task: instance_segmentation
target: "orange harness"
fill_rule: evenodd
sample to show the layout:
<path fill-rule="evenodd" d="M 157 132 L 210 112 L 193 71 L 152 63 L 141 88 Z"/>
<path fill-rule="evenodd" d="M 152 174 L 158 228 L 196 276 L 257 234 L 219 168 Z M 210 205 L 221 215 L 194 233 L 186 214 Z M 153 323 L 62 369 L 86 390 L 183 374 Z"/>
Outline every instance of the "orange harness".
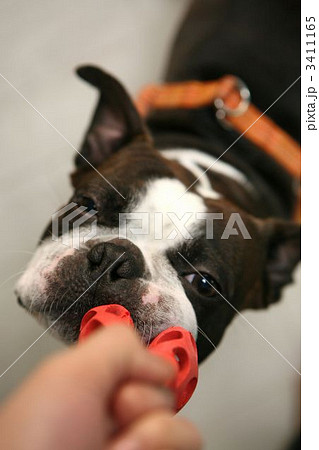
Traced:
<path fill-rule="evenodd" d="M 191 81 L 158 85 L 148 85 L 142 90 L 137 98 L 136 104 L 141 115 L 146 116 L 151 110 L 170 109 L 193 109 L 209 105 L 214 105 L 216 109 L 216 117 L 235 130 L 240 134 L 244 136 L 279 163 L 285 170 L 295 178 L 299 186 L 301 175 L 301 152 L 300 145 L 294 139 L 251 103 L 249 90 L 241 80 L 231 75 L 226 75 L 219 79 L 206 82 Z"/>

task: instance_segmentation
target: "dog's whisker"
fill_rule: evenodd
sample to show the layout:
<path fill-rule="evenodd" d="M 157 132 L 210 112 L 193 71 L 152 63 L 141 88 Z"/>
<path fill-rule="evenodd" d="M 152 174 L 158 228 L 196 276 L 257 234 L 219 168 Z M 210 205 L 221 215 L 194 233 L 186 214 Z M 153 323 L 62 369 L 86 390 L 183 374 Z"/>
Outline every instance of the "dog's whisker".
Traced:
<path fill-rule="evenodd" d="M 200 334 L 211 344 L 215 351 L 214 350 L 214 354 L 220 361 L 220 353 L 221 352 L 217 351 L 217 347 L 213 342 L 209 336 L 198 326 L 197 327 L 197 328 Z"/>
<path fill-rule="evenodd" d="M 36 252 L 37 251 L 32 251 L 34 252 L 27 250 L 19 250 L 13 249 L 15 250 L 2 250 L 2 253 L 8 253 L 13 254 L 18 253 L 34 255 Z"/>
<path fill-rule="evenodd" d="M 143 323 L 143 329 L 142 338 L 142 342 L 144 340 L 145 332 L 145 328 L 146 324 L 144 320 Z"/>
<path fill-rule="evenodd" d="M 11 275 L 6 279 L 0 283 L 0 289 L 3 286 L 9 281 L 16 276 L 23 274 L 25 271 L 25 269 L 21 271 L 19 271 Z"/>
<path fill-rule="evenodd" d="M 63 203 L 59 197 L 59 196 L 54 184 L 53 184 L 47 176 L 42 176 L 43 179 L 47 184 L 49 188 L 49 194 L 51 197 L 51 199 L 55 208 L 56 208 Z"/>
<path fill-rule="evenodd" d="M 215 350 L 217 350 L 217 347 L 216 346 L 205 332 L 198 326 L 197 327 L 197 328 L 201 335 L 212 345 Z"/>
<path fill-rule="evenodd" d="M 48 311 L 48 315 L 52 314 L 51 313 L 53 304 L 55 304 L 57 298 L 58 292 L 59 291 L 56 291 L 54 300 L 50 303 L 52 304 L 49 304 L 48 303 L 49 303 L 50 302 L 46 302 L 45 307 L 46 310 L 47 304 L 48 304 Z"/>
<path fill-rule="evenodd" d="M 68 293 L 70 290 L 70 288 L 68 288 L 68 290 L 67 288 L 65 292 L 64 292 L 59 300 L 60 304 L 61 304 L 64 298 Z M 50 310 L 51 312 L 51 307 Z"/>
<path fill-rule="evenodd" d="M 45 302 L 45 304 L 42 313 L 47 319 L 47 323 L 49 323 L 52 309 L 53 306 L 56 306 L 55 303 L 57 297 L 59 293 L 57 290 L 56 292 L 54 301 L 48 302 L 49 301 Z M 70 289 L 68 288 L 62 295 L 60 299 L 60 301 L 63 299 Z M 58 302 L 57 303 L 58 305 Z"/>
<path fill-rule="evenodd" d="M 70 289 L 71 288 L 67 288 L 63 293 L 60 298 L 60 299 L 57 300 L 57 298 L 59 294 L 59 290 L 56 291 L 53 301 L 46 301 L 43 308 L 42 313 L 44 315 L 48 315 L 49 318 L 52 311 L 53 306 L 56 306 L 54 307 L 58 308 L 59 301 L 61 301 L 65 296 Z"/>
<path fill-rule="evenodd" d="M 151 321 L 150 327 L 149 336 L 147 344 L 147 346 L 149 346 L 152 334 L 152 330 L 153 322 Z"/>
<path fill-rule="evenodd" d="M 139 329 L 139 322 L 136 318 L 136 320 L 133 320 L 133 325 L 134 329 L 137 333 L 140 339 L 141 339 L 141 335 Z"/>

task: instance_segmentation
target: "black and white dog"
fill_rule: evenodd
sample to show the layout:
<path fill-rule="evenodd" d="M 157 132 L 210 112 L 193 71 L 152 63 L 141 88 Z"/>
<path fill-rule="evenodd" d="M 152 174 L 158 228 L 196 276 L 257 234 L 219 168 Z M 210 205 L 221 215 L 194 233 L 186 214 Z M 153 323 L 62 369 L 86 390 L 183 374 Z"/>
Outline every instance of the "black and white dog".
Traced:
<path fill-rule="evenodd" d="M 52 223 L 46 230 L 34 256 L 17 286 L 19 303 L 46 325 L 67 342 L 77 341 L 81 317 L 93 306 L 118 302 L 130 311 L 137 329 L 147 342 L 167 327 L 179 325 L 191 331 L 197 341 L 200 361 L 204 359 L 214 348 L 198 331 L 199 326 L 217 346 L 237 310 L 266 307 L 280 298 L 284 286 L 292 280 L 292 273 L 300 258 L 300 228 L 291 219 L 296 198 L 293 178 L 274 160 L 243 136 L 217 161 L 219 157 L 238 136 L 234 130 L 223 127 L 209 106 L 192 109 L 181 108 L 153 111 L 144 122 L 124 88 L 111 76 L 94 67 L 82 67 L 77 71 L 81 77 L 99 89 L 100 97 L 92 122 L 85 136 L 80 155 L 76 156 L 76 169 L 72 176 L 74 192 L 71 202 L 98 212 L 96 235 L 76 249 L 52 239 Z M 193 3 L 175 42 L 165 81 L 213 80 L 230 72 L 244 80 L 250 89 L 254 103 L 263 111 L 299 76 L 299 2 L 278 0 L 198 0 Z M 295 86 L 267 112 L 271 118 L 298 141 L 299 137 L 299 89 Z M 124 238 L 119 231 L 119 215 L 125 213 L 149 213 L 151 226 L 148 233 L 136 233 L 129 219 L 126 224 L 130 229 Z M 243 229 L 230 233 L 228 240 L 222 237 L 233 213 L 240 217 Z M 213 228 L 213 239 L 207 237 L 207 221 L 198 219 L 202 214 L 216 213 Z M 154 236 L 154 216 L 161 212 L 161 238 Z M 175 226 L 178 221 L 184 227 L 181 233 Z M 81 229 L 82 234 L 87 231 L 87 222 Z M 186 225 L 191 238 L 185 236 Z"/>

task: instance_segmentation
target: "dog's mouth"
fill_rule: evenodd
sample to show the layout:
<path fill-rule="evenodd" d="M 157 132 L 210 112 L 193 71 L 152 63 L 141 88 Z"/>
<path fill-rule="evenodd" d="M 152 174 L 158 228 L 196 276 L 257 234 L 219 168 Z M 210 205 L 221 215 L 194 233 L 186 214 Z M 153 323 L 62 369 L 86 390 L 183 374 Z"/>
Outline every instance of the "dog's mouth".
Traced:
<path fill-rule="evenodd" d="M 141 306 L 141 302 L 136 302 L 131 308 L 127 305 L 128 301 L 123 301 L 123 296 L 114 300 L 110 301 L 101 300 L 96 294 L 97 289 L 89 298 L 84 294 L 80 300 L 64 297 L 65 303 L 63 306 L 57 302 L 44 302 L 41 306 L 37 303 L 31 307 L 27 306 L 22 300 L 20 296 L 17 296 L 17 303 L 26 310 L 43 326 L 52 334 L 68 344 L 77 342 L 79 335 L 82 320 L 86 313 L 93 308 L 104 305 L 115 304 L 124 305 L 129 312 L 133 322 L 133 326 L 143 342 L 147 345 L 162 331 L 170 326 L 175 325 L 172 323 L 168 326 L 166 318 L 156 317 L 155 307 L 151 304 Z"/>

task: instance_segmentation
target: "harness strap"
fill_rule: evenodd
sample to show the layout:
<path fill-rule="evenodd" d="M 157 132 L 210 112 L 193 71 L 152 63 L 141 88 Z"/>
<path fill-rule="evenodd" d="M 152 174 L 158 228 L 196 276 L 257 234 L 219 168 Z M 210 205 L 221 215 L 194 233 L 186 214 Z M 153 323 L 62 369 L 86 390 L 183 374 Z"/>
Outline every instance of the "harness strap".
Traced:
<path fill-rule="evenodd" d="M 210 105 L 215 107 L 217 117 L 224 125 L 232 128 L 249 140 L 270 156 L 290 174 L 300 186 L 301 170 L 301 149 L 299 143 L 250 102 L 250 93 L 246 85 L 237 77 L 230 75 L 226 75 L 218 79 L 204 82 L 190 81 L 157 85 L 148 85 L 142 89 L 137 98 L 136 105 L 141 115 L 145 117 L 153 110 L 174 109 L 194 109 Z M 297 207 L 300 211 L 299 198 Z"/>

